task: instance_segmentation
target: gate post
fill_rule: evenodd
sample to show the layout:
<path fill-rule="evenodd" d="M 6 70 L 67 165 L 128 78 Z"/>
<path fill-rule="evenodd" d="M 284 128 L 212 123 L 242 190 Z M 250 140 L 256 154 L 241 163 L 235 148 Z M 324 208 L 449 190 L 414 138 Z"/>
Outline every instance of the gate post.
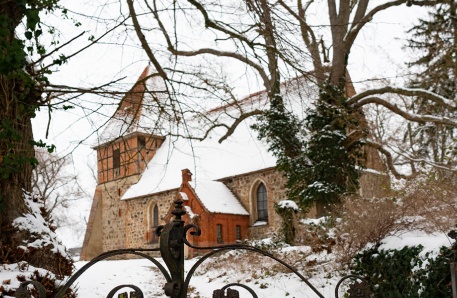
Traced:
<path fill-rule="evenodd" d="M 175 208 L 171 213 L 176 217 L 157 232 L 160 233 L 160 249 L 161 255 L 170 272 L 171 280 L 165 284 L 164 289 L 166 295 L 172 298 L 186 298 L 186 293 L 184 290 L 184 246 L 183 237 L 185 237 L 184 233 L 184 222 L 181 217 L 187 213 L 183 208 L 184 201 L 178 199 L 174 201 Z"/>
<path fill-rule="evenodd" d="M 457 298 L 457 263 L 455 262 L 451 262 L 453 263 L 450 263 L 451 276 L 452 290 L 452 298 Z"/>

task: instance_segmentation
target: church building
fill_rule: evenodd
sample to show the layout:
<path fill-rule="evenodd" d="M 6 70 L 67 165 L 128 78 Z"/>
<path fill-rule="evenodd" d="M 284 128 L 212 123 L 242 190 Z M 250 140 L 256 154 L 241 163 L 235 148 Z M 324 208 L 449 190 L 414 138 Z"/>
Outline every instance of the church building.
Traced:
<path fill-rule="evenodd" d="M 234 132 L 226 138 L 227 128 L 217 127 L 210 131 L 206 137 L 200 140 L 194 140 L 175 133 L 183 121 L 179 119 L 168 119 L 159 116 L 163 114 L 161 103 L 166 101 L 166 93 L 159 79 L 150 76 L 150 70 L 146 67 L 133 88 L 124 97 L 115 113 L 99 136 L 97 145 L 92 148 L 97 151 L 98 183 L 95 191 L 81 255 L 81 260 L 89 260 L 106 251 L 125 248 L 149 248 L 158 246 L 158 240 L 153 232 L 157 226 L 165 224 L 169 220 L 172 203 L 178 197 L 184 200 L 187 213 L 186 222 L 196 224 L 202 229 L 202 235 L 191 240 L 194 245 L 203 246 L 234 243 L 238 240 L 267 237 L 279 229 L 282 220 L 274 210 L 274 204 L 286 199 L 285 178 L 275 169 L 276 159 L 268 150 L 268 145 L 259 139 L 251 126 L 255 121 L 254 117 L 247 118 L 239 124 Z M 367 197 L 383 197 L 383 189 L 390 183 L 377 152 L 366 150 L 366 171 L 362 172 L 360 194 Z M 228 121 L 241 110 L 263 109 L 267 108 L 266 92 L 257 92 L 239 101 L 234 105 L 228 105 L 209 110 L 205 116 L 227 117 Z M 306 106 L 317 93 L 316 88 L 309 83 L 299 84 L 297 79 L 282 85 L 283 98 L 299 102 L 298 108 L 305 112 Z M 189 119 L 185 126 L 199 127 L 198 119 Z M 350 95 L 354 94 L 353 86 L 349 83 L 346 92 Z"/>

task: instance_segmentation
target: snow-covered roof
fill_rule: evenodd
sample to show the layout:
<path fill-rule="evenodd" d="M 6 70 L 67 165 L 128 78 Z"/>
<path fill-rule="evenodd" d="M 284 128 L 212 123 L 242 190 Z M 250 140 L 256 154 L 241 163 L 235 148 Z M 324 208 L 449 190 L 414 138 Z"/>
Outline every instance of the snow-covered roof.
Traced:
<path fill-rule="evenodd" d="M 182 169 L 188 168 L 194 175 L 190 186 L 195 187 L 202 181 L 211 181 L 261 170 L 276 166 L 276 159 L 268 150 L 268 145 L 264 142 L 259 140 L 257 132 L 251 126 L 257 121 L 255 117 L 249 117 L 240 123 L 233 133 L 220 144 L 219 140 L 227 133 L 227 127 L 219 126 L 215 128 L 202 140 L 193 140 L 179 136 L 167 135 L 164 141 L 148 164 L 139 181 L 128 189 L 123 196 L 123 200 L 155 194 L 160 192 L 179 188 L 181 183 L 180 174 Z M 215 121 L 231 125 L 239 115 L 255 110 L 265 110 L 268 106 L 265 92 L 258 92 L 232 105 L 215 108 L 204 115 L 203 119 L 196 117 L 185 121 L 185 129 L 181 130 L 191 135 L 198 135 L 198 132 L 206 132 L 208 121 Z M 282 86 L 282 93 L 289 105 L 294 107 L 293 112 L 303 119 L 312 97 L 316 98 L 317 92 L 316 87 L 305 80 L 294 80 Z"/>
<path fill-rule="evenodd" d="M 108 122 L 101 133 L 98 137 L 97 142 L 94 147 L 100 146 L 108 142 L 113 141 L 121 137 L 126 137 L 134 133 L 141 133 L 157 135 L 163 135 L 169 132 L 163 131 L 165 119 L 162 110 L 163 110 L 159 103 L 166 102 L 166 88 L 162 78 L 152 75 L 151 67 L 146 67 L 133 88 L 122 99 L 118 109 Z"/>
<path fill-rule="evenodd" d="M 226 185 L 221 182 L 215 181 L 199 181 L 196 185 L 194 189 L 197 196 L 200 201 L 209 212 L 215 213 L 234 214 L 245 215 L 249 215 L 249 214 L 234 195 L 228 188 Z"/>
<path fill-rule="evenodd" d="M 193 181 L 189 182 L 193 188 L 201 181 L 215 180 L 276 166 L 276 160 L 268 150 L 266 144 L 257 139 L 257 135 L 249 126 L 252 122 L 247 120 L 235 130 L 234 134 L 222 143 L 218 143 L 218 138 L 222 134 L 215 131 L 210 137 L 202 141 L 198 141 L 177 137 L 167 137 L 148 164 L 139 181 L 127 190 L 122 199 L 130 199 L 141 196 L 149 195 L 167 190 L 180 188 L 181 182 L 181 170 L 187 168 L 193 173 Z M 224 132 L 220 128 L 218 132 Z"/>

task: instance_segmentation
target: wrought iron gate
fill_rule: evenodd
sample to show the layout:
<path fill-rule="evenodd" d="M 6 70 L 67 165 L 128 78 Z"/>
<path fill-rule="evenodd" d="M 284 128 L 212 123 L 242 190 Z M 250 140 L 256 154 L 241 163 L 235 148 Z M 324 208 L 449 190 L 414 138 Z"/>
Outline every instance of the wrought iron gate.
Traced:
<path fill-rule="evenodd" d="M 243 250 L 255 252 L 272 259 L 286 267 L 300 279 L 308 287 L 315 293 L 317 297 L 325 298 L 307 279 L 289 264 L 269 253 L 256 247 L 240 244 L 200 247 L 192 245 L 186 238 L 187 233 L 198 236 L 202 233 L 197 225 L 189 224 L 185 226 L 182 217 L 186 212 L 183 207 L 183 201 L 179 199 L 174 202 L 175 208 L 172 212 L 174 219 L 164 226 L 157 228 L 156 233 L 160 238 L 160 247 L 153 249 L 123 249 L 111 251 L 101 254 L 85 265 L 74 274 L 59 291 L 54 298 L 63 297 L 66 292 L 87 269 L 102 260 L 115 256 L 126 254 L 133 254 L 148 259 L 159 269 L 167 281 L 163 288 L 166 295 L 172 298 L 183 298 L 187 297 L 190 281 L 196 270 L 204 261 L 219 252 L 234 250 Z M 339 291 L 341 284 L 348 280 L 353 280 L 344 297 L 350 297 L 365 298 L 370 296 L 369 289 L 363 278 L 355 275 L 349 275 L 342 278 L 337 284 L 335 290 L 335 297 L 340 298 Z M 232 283 L 213 291 L 213 298 L 239 298 L 239 292 L 233 287 L 241 287 L 248 291 L 253 298 L 259 298 L 254 290 L 245 284 L 237 283 Z M 200 258 L 192 267 L 185 277 L 184 273 L 184 245 L 194 249 L 211 251 Z M 117 298 L 145 298 L 141 289 L 134 285 L 126 284 L 115 287 L 107 294 L 106 298 L 113 298 L 120 289 L 129 288 L 128 292 L 121 294 Z M 14 297 L 28 297 L 27 287 L 31 284 L 36 288 L 39 298 L 46 298 L 44 288 L 39 282 L 28 281 L 21 284 Z M 159 251 L 165 263 L 167 268 L 154 258 L 145 253 Z"/>

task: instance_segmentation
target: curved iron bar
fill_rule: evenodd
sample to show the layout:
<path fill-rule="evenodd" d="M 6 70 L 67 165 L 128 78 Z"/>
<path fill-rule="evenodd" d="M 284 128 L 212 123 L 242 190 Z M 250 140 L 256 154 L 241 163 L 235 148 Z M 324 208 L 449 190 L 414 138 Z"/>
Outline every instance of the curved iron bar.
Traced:
<path fill-rule="evenodd" d="M 194 236 L 199 236 L 201 235 L 201 231 L 200 227 L 194 224 L 187 224 L 183 229 L 183 233 L 184 239 L 183 237 L 184 244 L 185 242 L 188 246 L 192 246 L 191 245 L 187 240 L 186 236 L 188 231 L 193 228 L 196 231 L 190 231 L 189 233 Z"/>
<path fill-rule="evenodd" d="M 215 250 L 205 255 L 199 259 L 189 271 L 185 279 L 184 288 L 186 292 L 188 288 L 191 278 L 198 267 L 207 259 L 217 253 L 230 250 L 238 250 L 240 249 L 252 251 L 261 254 L 270 258 L 276 261 L 281 264 L 287 268 L 296 275 L 306 284 L 321 298 L 325 298 L 306 278 L 291 266 L 283 261 L 277 258 L 271 254 L 254 247 L 246 245 L 228 245 L 224 246 L 217 246 L 217 248 L 214 248 Z M 199 249 L 199 247 L 191 246 L 193 248 Z M 211 247 L 206 247 L 203 249 L 208 249 Z"/>
<path fill-rule="evenodd" d="M 325 298 L 307 279 L 290 265 L 278 258 L 273 255 L 272 254 L 252 246 L 240 244 L 225 245 L 213 246 L 203 246 L 201 247 L 192 245 L 186 238 L 187 232 L 192 228 L 197 230 L 189 233 L 192 235 L 200 236 L 201 230 L 197 225 L 189 224 L 184 227 L 183 231 L 186 232 L 181 236 L 183 237 L 182 241 L 191 248 L 203 250 L 206 249 L 213 249 L 214 251 L 207 254 L 200 258 L 192 267 L 189 271 L 186 277 L 184 285 L 184 290 L 187 292 L 190 281 L 194 273 L 199 266 L 207 259 L 215 254 L 223 251 L 234 250 L 240 250 L 240 249 L 252 251 L 261 254 L 270 258 L 276 261 L 281 264 L 287 268 L 296 275 L 306 284 L 321 298 Z"/>
<path fill-rule="evenodd" d="M 215 250 L 207 254 L 200 258 L 189 271 L 185 281 L 184 288 L 187 291 L 191 278 L 197 268 L 207 259 L 215 254 L 219 252 L 231 250 L 237 250 L 241 249 L 253 251 L 259 253 L 272 259 L 278 262 L 290 270 L 296 275 L 312 289 L 319 297 L 324 298 L 324 297 L 307 279 L 291 266 L 280 259 L 267 252 L 252 246 L 239 244 L 226 245 L 212 246 L 194 246 L 188 241 L 186 237 L 187 233 L 192 227 L 196 231 L 190 231 L 189 234 L 196 236 L 201 236 L 201 229 L 197 226 L 193 224 L 189 224 L 184 227 L 183 242 L 190 247 L 195 249 L 204 250 L 210 249 Z M 356 278 L 363 282 L 366 280 L 362 277 L 357 275 L 348 275 L 341 278 L 337 284 L 335 290 L 335 298 L 339 298 L 338 290 L 342 283 L 346 280 L 352 278 Z M 243 284 L 239 284 L 240 286 Z"/>
<path fill-rule="evenodd" d="M 71 286 L 86 270 L 100 261 L 113 256 L 125 254 L 132 254 L 140 256 L 147 259 L 157 266 L 164 276 L 167 281 L 168 282 L 172 281 L 170 275 L 163 265 L 159 263 L 156 259 L 145 254 L 141 251 L 146 251 L 150 252 L 160 250 L 158 248 L 154 249 L 123 249 L 106 252 L 96 257 L 78 270 L 65 284 L 59 291 L 54 298 L 58 298 L 65 294 L 65 293 Z"/>
<path fill-rule="evenodd" d="M 154 232 L 156 236 L 160 237 L 161 235 L 161 233 L 164 227 L 165 227 L 164 225 L 161 225 L 157 226 Z"/>
<path fill-rule="evenodd" d="M 367 281 L 362 277 L 357 275 L 353 275 L 347 275 L 341 278 L 337 284 L 335 288 L 335 298 L 339 298 L 339 296 L 338 292 L 339 288 L 344 281 L 351 278 L 359 279 L 362 282 Z"/>
<path fill-rule="evenodd" d="M 182 217 L 186 213 L 183 207 L 184 201 L 178 199 L 174 201 L 175 209 L 171 212 L 176 218 L 163 226 L 159 226 L 155 232 L 160 238 L 160 247 L 153 249 L 146 249 L 140 248 L 115 250 L 103 253 L 96 257 L 81 268 L 70 278 L 54 297 L 57 298 L 62 297 L 65 293 L 73 284 L 86 270 L 100 261 L 117 255 L 128 254 L 138 255 L 150 261 L 157 266 L 167 281 L 164 287 L 165 294 L 170 297 L 175 298 L 184 298 L 188 290 L 190 281 L 198 267 L 210 257 L 217 253 L 232 250 L 245 250 L 254 252 L 270 258 L 281 264 L 297 276 L 317 295 L 321 298 L 325 298 L 303 275 L 290 265 L 268 252 L 262 250 L 253 246 L 241 244 L 234 244 L 214 246 L 196 246 L 190 243 L 187 239 L 187 231 L 190 235 L 197 236 L 201 236 L 201 229 L 192 223 L 185 226 Z M 191 248 L 199 250 L 213 250 L 203 256 L 193 265 L 184 280 L 184 244 Z M 37 288 L 39 294 L 39 298 L 46 298 L 45 291 L 43 285 L 35 281 L 28 281 L 21 284 L 18 288 L 16 297 L 21 297 L 28 294 L 27 285 L 32 284 Z M 112 289 L 106 298 L 112 298 L 116 292 L 125 287 L 129 287 L 134 289 L 137 298 L 143 298 L 144 295 L 140 288 L 134 285 L 119 285 Z M 225 290 L 232 286 L 244 287 L 254 298 L 258 298 L 257 294 L 249 287 L 243 284 L 237 283 L 231 283 L 218 290 L 219 294 L 224 294 Z M 357 278 L 363 282 L 365 281 L 362 277 L 355 275 L 349 275 L 342 278 L 337 284 L 335 290 L 335 296 L 338 298 L 338 291 L 342 283 L 349 278 Z M 154 258 L 142 252 L 153 252 L 160 251 L 162 257 L 167 267 L 167 269 Z M 238 292 L 230 289 L 228 292 Z"/>
<path fill-rule="evenodd" d="M 239 283 L 230 283 L 232 284 L 228 284 L 221 288 L 221 290 L 225 290 L 224 291 L 228 288 L 234 286 L 238 286 L 243 288 L 247 290 L 253 297 L 254 298 L 258 298 L 258 297 L 254 290 L 246 285 Z"/>
<path fill-rule="evenodd" d="M 112 289 L 108 294 L 106 298 L 113 298 L 117 291 L 118 291 L 123 288 L 128 287 L 129 287 L 135 290 L 135 298 L 144 298 L 144 294 L 140 288 L 134 285 L 119 285 Z"/>
<path fill-rule="evenodd" d="M 46 298 L 46 291 L 44 287 L 40 282 L 36 281 L 25 281 L 20 284 L 16 291 L 15 297 L 30 297 L 30 295 L 27 288 L 29 284 L 32 284 L 38 291 L 38 298 Z M 2 298 L 4 296 L 0 294 Z"/>

